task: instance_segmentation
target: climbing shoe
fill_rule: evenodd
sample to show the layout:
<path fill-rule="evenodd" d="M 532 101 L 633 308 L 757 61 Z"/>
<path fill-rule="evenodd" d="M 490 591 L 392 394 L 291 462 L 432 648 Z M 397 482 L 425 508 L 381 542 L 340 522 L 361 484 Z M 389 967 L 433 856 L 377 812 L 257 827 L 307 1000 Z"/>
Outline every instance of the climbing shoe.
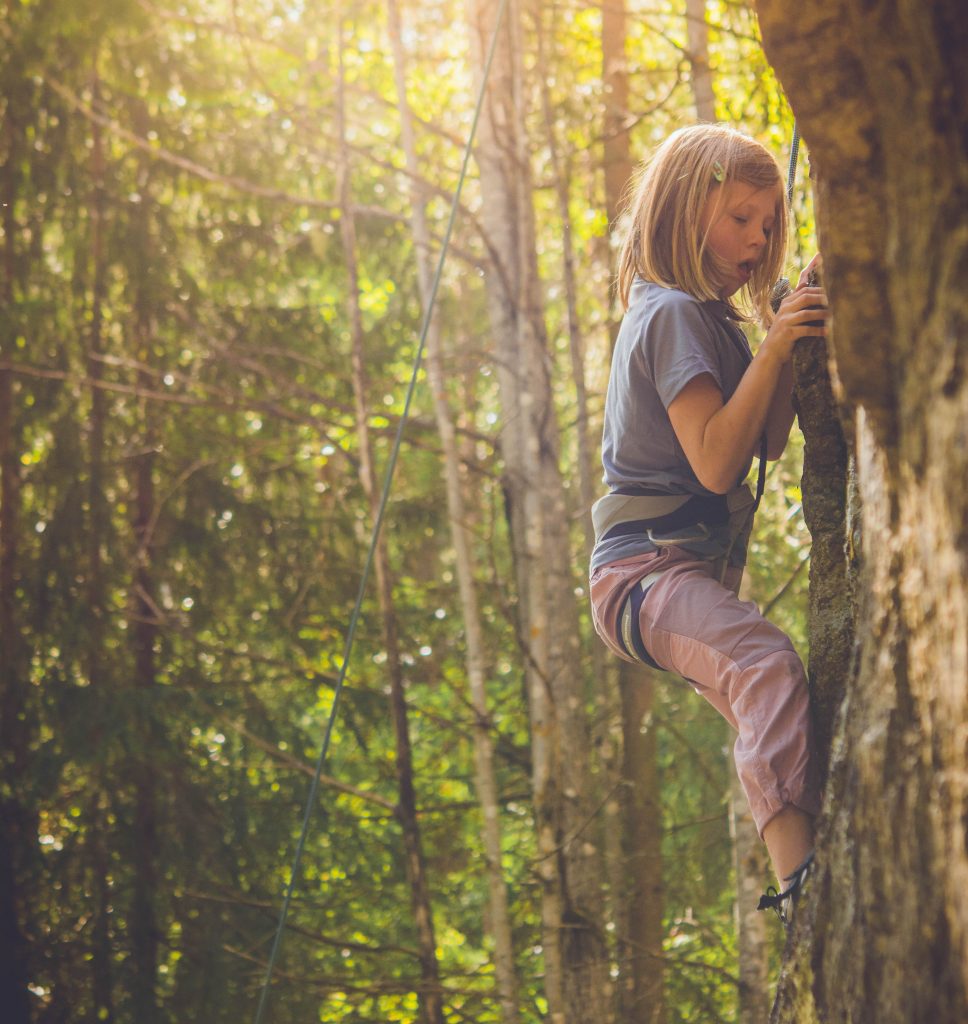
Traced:
<path fill-rule="evenodd" d="M 803 862 L 788 876 L 783 880 L 789 884 L 783 891 L 779 891 L 774 887 L 769 887 L 764 895 L 760 898 L 757 910 L 772 909 L 783 924 L 788 928 L 792 925 L 793 916 L 802 888 L 810 874 L 812 870 L 815 852 L 811 851 Z"/>

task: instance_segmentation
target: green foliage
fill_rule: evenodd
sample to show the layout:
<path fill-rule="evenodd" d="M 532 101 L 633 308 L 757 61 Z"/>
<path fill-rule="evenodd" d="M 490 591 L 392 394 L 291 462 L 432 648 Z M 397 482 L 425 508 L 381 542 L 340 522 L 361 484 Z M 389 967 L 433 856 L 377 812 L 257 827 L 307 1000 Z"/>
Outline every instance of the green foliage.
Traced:
<path fill-rule="evenodd" d="M 337 9 L 318 2 L 191 0 L 181 4 L 24 1 L 6 6 L 9 27 L 1 37 L 7 296 L 1 323 L 4 371 L 13 368 L 12 442 L 19 468 L 13 519 L 25 707 L 18 726 L 28 751 L 16 784 L 37 825 L 22 875 L 37 1020 L 234 1021 L 251 1016 L 328 711 L 369 531 L 349 377 L 348 283 L 336 200 Z M 377 600 L 368 595 L 326 776 L 330 776 L 315 814 L 273 995 L 273 1021 L 413 1021 L 416 1017 L 416 943 L 395 804 L 394 750 Z M 463 633 L 436 436 L 425 384 L 419 393 L 387 519 L 422 815 L 448 1021 L 498 1021 L 486 908 Z M 541 1020 L 540 907 L 531 812 L 528 721 L 498 454 L 495 373 L 479 276 L 487 248 L 471 216 L 482 200 L 472 181 L 441 294 L 448 395 L 460 415 L 460 441 L 478 559 L 504 842 L 524 1022 Z M 564 6 L 526 27 L 530 55 L 542 30 L 544 63 L 530 72 L 549 81 L 552 123 L 531 103 L 536 215 L 566 476 L 576 478 L 576 398 L 569 367 L 562 238 L 548 128 L 568 173 L 572 241 L 581 265 L 576 306 L 586 345 L 593 422 L 601 410 L 608 337 L 609 252 L 600 182 L 601 27 L 598 9 Z M 396 430 L 421 318 L 384 5 L 361 2 L 344 11 L 346 103 L 372 431 L 381 468 Z M 734 1019 L 735 967 L 724 726 L 680 684 L 669 684 L 657 711 L 665 820 L 670 1021 Z M 434 232 L 441 235 L 473 103 L 461 6 L 421 3 L 405 10 L 411 102 Z M 630 17 L 630 65 L 638 156 L 690 115 L 681 9 L 663 5 Z M 791 123 L 744 6 L 710 4 L 719 110 L 782 150 Z M 805 535 L 798 509 L 796 450 L 774 470 L 753 549 L 752 593 L 764 603 L 784 591 L 776 616 L 802 645 Z M 153 963 L 158 1009 L 147 1014 L 138 997 L 141 955 Z M 575 586 L 585 577 L 576 531 Z M 591 684 L 590 626 L 582 621 Z M 801 245 L 813 227 L 804 210 Z"/>

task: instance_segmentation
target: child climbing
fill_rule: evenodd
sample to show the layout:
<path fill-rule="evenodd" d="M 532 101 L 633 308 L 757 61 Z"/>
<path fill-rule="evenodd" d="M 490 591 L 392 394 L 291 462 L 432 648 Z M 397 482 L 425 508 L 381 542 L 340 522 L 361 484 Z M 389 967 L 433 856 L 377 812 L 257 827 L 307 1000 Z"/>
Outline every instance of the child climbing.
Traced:
<path fill-rule="evenodd" d="M 780 458 L 793 422 L 791 356 L 797 338 L 825 333 L 826 303 L 823 291 L 806 283 L 816 257 L 774 315 L 768 297 L 786 256 L 787 220 L 781 173 L 773 156 L 755 140 L 724 126 L 702 125 L 678 130 L 661 145 L 638 179 L 631 201 L 631 226 L 621 254 L 618 282 L 625 313 L 614 351 L 606 402 L 602 454 L 607 493 L 593 508 L 596 542 L 591 561 L 590 589 L 596 630 L 618 656 L 678 673 L 717 709 L 738 733 L 734 749 L 736 768 L 781 885 L 780 898 L 768 895 L 760 905 L 777 905 L 796 894 L 809 865 L 819 793 L 804 669 L 788 637 L 737 596 L 766 458 Z M 768 331 L 754 356 L 739 325 L 755 315 Z M 743 482 L 756 452 L 762 461 L 756 499 Z"/>

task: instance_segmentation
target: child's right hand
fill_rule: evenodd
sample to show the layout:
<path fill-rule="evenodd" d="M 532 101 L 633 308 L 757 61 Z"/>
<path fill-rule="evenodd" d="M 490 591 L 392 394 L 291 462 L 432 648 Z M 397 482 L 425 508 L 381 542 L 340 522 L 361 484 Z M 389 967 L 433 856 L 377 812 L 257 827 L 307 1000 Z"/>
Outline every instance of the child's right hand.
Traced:
<path fill-rule="evenodd" d="M 805 337 L 826 336 L 826 321 L 829 316 L 825 291 L 818 287 L 799 287 L 782 301 L 763 342 L 763 350 L 784 364 L 790 361 L 796 340 Z"/>

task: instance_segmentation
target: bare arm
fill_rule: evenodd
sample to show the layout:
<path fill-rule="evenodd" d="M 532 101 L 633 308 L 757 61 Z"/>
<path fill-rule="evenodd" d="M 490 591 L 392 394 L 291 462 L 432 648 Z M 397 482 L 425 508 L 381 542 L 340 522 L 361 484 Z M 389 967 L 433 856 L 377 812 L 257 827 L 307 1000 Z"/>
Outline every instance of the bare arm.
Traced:
<path fill-rule="evenodd" d="M 821 288 L 800 288 L 785 299 L 771 328 L 731 398 L 724 404 L 721 391 L 711 375 L 703 374 L 690 381 L 667 408 L 673 428 L 694 472 L 704 487 L 716 493 L 724 493 L 732 488 L 750 458 L 765 428 L 768 435 L 768 449 L 782 454 L 793 418 L 791 399 L 792 371 L 790 367 L 793 346 L 797 338 L 825 333 L 825 329 L 808 326 L 809 321 L 826 318 L 827 310 L 809 307 L 825 306 L 825 299 Z"/>

